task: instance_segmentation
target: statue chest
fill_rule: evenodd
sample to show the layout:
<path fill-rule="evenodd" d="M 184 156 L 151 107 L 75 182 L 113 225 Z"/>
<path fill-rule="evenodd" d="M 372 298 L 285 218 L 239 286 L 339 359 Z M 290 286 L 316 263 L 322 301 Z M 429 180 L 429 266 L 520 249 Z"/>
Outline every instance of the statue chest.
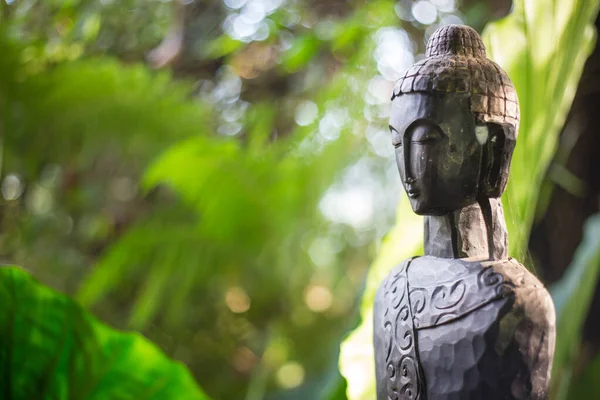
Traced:
<path fill-rule="evenodd" d="M 497 354 L 512 344 L 512 334 L 502 334 L 499 322 L 511 309 L 521 289 L 530 290 L 544 287 L 525 268 L 512 259 L 490 262 L 438 258 L 426 256 L 406 261 L 394 269 L 380 287 L 376 299 L 374 319 L 374 338 L 377 366 L 386 365 L 385 370 L 379 367 L 377 372 L 379 399 L 419 399 L 452 398 L 452 392 L 460 399 L 493 398 L 500 393 L 501 379 L 497 381 L 482 379 L 482 375 L 502 375 L 503 361 Z"/>

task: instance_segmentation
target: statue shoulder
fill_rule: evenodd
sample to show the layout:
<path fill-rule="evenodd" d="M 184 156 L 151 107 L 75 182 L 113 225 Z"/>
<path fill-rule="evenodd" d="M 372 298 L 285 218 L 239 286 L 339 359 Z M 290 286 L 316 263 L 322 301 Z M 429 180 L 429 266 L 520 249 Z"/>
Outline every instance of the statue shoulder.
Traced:
<path fill-rule="evenodd" d="M 511 259 L 497 266 L 496 270 L 503 278 L 505 291 L 511 299 L 510 308 L 506 314 L 500 319 L 498 326 L 499 332 L 496 344 L 496 350 L 505 354 L 505 357 L 522 360 L 521 372 L 515 374 L 516 378 L 512 384 L 514 390 L 529 394 L 532 399 L 548 399 L 548 386 L 553 358 L 556 336 L 556 323 L 555 308 L 550 294 L 536 276 L 515 260 Z"/>
<path fill-rule="evenodd" d="M 503 277 L 504 292 L 513 299 L 510 313 L 513 317 L 506 319 L 514 323 L 520 333 L 521 338 L 528 338 L 527 342 L 532 341 L 531 337 L 544 336 L 543 338 L 537 337 L 538 341 L 550 341 L 549 349 L 553 349 L 554 345 L 556 316 L 554 304 L 550 294 L 537 277 L 514 259 L 510 259 L 496 266 L 495 270 Z M 523 347 L 535 345 L 533 343 L 521 344 Z M 533 353 L 540 350 L 529 349 Z"/>
<path fill-rule="evenodd" d="M 500 275 L 502 279 L 502 285 L 504 294 L 513 298 L 513 303 L 512 308 L 516 310 L 521 314 L 527 315 L 533 322 L 546 325 L 554 331 L 555 319 L 555 308 L 551 296 L 547 290 L 537 277 L 515 259 L 509 258 L 501 262 L 497 262 L 489 266 L 494 269 L 494 273 Z M 486 267 L 485 262 L 482 266 Z"/>

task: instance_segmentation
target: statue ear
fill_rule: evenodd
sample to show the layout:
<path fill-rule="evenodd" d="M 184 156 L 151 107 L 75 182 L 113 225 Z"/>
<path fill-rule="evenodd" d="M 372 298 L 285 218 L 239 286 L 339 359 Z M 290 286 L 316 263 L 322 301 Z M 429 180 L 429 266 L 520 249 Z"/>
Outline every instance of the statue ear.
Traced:
<path fill-rule="evenodd" d="M 507 148 L 506 137 L 502 126 L 497 124 L 489 123 L 486 125 L 488 132 L 487 139 L 483 145 L 483 150 L 479 186 L 479 192 L 487 197 L 499 197 L 503 191 L 507 181 L 509 158 L 507 161 Z"/>

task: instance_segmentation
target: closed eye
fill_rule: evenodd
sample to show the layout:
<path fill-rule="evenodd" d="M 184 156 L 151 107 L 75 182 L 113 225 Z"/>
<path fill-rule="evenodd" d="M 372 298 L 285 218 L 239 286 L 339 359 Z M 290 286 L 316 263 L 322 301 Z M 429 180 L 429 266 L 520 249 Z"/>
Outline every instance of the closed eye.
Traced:
<path fill-rule="evenodd" d="M 417 144 L 424 144 L 433 142 L 441 139 L 445 137 L 445 135 L 437 124 L 426 122 L 427 123 L 422 123 L 412 126 L 410 133 L 411 142 Z"/>
<path fill-rule="evenodd" d="M 399 133 L 393 126 L 389 125 L 389 129 L 392 134 L 392 144 L 393 144 L 395 148 L 401 147 L 402 145 L 402 139 L 400 134 Z"/>
<path fill-rule="evenodd" d="M 421 137 L 420 137 L 417 139 L 412 139 L 411 142 L 414 143 L 426 143 L 435 141 L 442 138 L 440 137 L 442 136 L 434 135 L 425 135 Z"/>

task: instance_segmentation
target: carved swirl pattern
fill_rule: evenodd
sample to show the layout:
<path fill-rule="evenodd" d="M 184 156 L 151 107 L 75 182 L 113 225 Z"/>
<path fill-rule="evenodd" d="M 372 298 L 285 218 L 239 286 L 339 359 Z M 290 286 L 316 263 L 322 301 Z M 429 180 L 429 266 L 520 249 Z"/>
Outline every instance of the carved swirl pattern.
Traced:
<path fill-rule="evenodd" d="M 494 268 L 488 267 L 486 268 L 482 268 L 478 274 L 477 279 L 478 286 L 480 290 L 489 287 L 496 287 L 503 282 L 503 278 L 501 274 L 495 271 Z"/>
<path fill-rule="evenodd" d="M 388 400 L 418 400 L 423 390 L 423 380 L 417 354 L 415 333 L 413 323 L 413 312 L 415 306 L 411 307 L 408 291 L 407 267 L 411 261 L 406 261 L 401 268 L 390 275 L 384 284 L 384 299 L 386 306 L 383 323 L 383 327 L 385 334 L 387 373 L 387 388 Z M 416 310 L 421 306 L 417 305 Z"/>
<path fill-rule="evenodd" d="M 422 329 L 453 320 L 502 296 L 505 282 L 502 275 L 489 267 L 484 267 L 475 272 L 460 277 L 460 278 L 431 287 L 423 287 L 411 288 L 409 295 L 414 319 L 414 328 Z"/>
<path fill-rule="evenodd" d="M 431 297 L 433 306 L 438 309 L 450 309 L 454 307 L 460 303 L 464 298 L 465 293 L 466 289 L 466 285 L 463 280 L 459 280 L 450 286 L 439 286 L 434 289 Z"/>

